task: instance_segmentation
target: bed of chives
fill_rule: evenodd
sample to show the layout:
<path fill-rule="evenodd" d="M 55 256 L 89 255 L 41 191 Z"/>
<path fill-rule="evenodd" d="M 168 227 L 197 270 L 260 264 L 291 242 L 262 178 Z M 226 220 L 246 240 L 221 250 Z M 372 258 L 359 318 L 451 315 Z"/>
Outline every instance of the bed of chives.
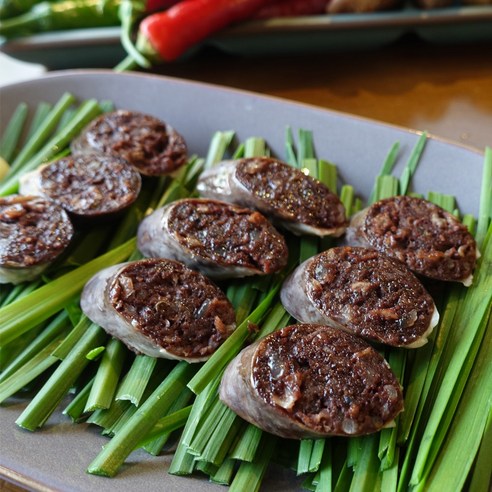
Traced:
<path fill-rule="evenodd" d="M 0 285 L 0 403 L 26 389 L 38 387 L 15 424 L 31 431 L 39 430 L 57 408 L 75 423 L 84 421 L 98 427 L 109 440 L 102 450 L 94 449 L 94 460 L 86 466 L 91 474 L 113 477 L 130 454 L 139 447 L 156 456 L 170 443 L 178 443 L 168 473 L 179 475 L 202 473 L 215 483 L 229 485 L 233 491 L 258 490 L 270 463 L 276 461 L 304 478 L 303 488 L 315 491 L 356 491 L 455 490 L 486 491 L 490 482 L 492 366 L 491 308 L 492 290 L 492 149 L 485 150 L 479 217 L 460 217 L 477 239 L 481 255 L 472 287 L 451 284 L 433 293 L 441 318 L 428 343 L 418 350 L 385 349 L 385 356 L 404 387 L 405 409 L 393 427 L 366 437 L 289 441 L 267 434 L 240 419 L 218 399 L 218 388 L 225 366 L 247 343 L 294 322 L 279 302 L 278 293 L 285 275 L 301 261 L 335 244 L 334 240 L 287 235 L 290 254 L 286 273 L 269 277 L 227 281 L 223 287 L 236 310 L 238 328 L 204 365 L 160 360 L 132 353 L 82 314 L 77 301 L 84 283 L 102 267 L 140 257 L 135 240 L 136 227 L 146 213 L 176 199 L 192 195 L 200 172 L 226 157 L 270 155 L 267 140 L 255 137 L 237 143 L 233 132 L 217 132 L 211 140 L 207 157 L 192 157 L 176 178 L 162 178 L 147 182 L 136 203 L 114 227 L 98 226 L 79 234 L 77 245 L 40 280 L 18 285 Z M 27 126 L 29 107 L 20 103 L 0 141 L 0 197 L 17 192 L 19 177 L 42 163 L 66 154 L 69 141 L 96 115 L 112 109 L 111 103 L 92 100 L 78 102 L 72 94 L 64 94 L 54 106 L 40 102 Z M 349 184 L 340 183 L 335 165 L 316 156 L 311 132 L 301 129 L 296 135 L 287 127 L 284 155 L 277 156 L 323 182 L 339 195 L 349 216 L 378 199 L 408 193 L 428 136 L 421 135 L 400 177 L 392 173 L 400 151 L 396 142 L 389 152 L 366 203 Z M 426 198 L 459 216 L 453 197 L 431 190 Z M 68 394 L 73 394 L 66 409 L 61 407 Z"/>

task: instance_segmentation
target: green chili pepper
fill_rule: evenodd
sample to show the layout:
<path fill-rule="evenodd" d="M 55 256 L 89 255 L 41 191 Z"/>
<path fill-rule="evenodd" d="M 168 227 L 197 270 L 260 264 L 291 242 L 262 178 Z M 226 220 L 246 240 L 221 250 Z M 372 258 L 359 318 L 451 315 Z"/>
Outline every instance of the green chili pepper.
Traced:
<path fill-rule="evenodd" d="M 120 0 L 64 0 L 53 3 L 47 1 L 37 4 L 28 12 L 18 16 L 0 22 L 0 35 L 7 37 L 15 37 L 40 32 L 70 29 L 119 25 L 119 14 Z"/>

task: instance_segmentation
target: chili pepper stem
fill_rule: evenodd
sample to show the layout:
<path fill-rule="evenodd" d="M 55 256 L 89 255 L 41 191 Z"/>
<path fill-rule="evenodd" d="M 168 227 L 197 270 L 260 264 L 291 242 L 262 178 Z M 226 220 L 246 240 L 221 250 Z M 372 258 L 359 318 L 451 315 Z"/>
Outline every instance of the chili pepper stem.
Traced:
<path fill-rule="evenodd" d="M 139 66 L 134 57 L 130 55 L 126 56 L 121 62 L 116 65 L 113 70 L 117 72 L 131 71 L 139 68 Z"/>
<path fill-rule="evenodd" d="M 32 26 L 34 26 L 39 22 L 40 12 L 30 11 L 20 15 L 6 20 L 0 21 L 0 35 L 8 37 L 17 34 L 23 30 L 28 29 Z"/>
<path fill-rule="evenodd" d="M 160 59 L 158 54 L 146 37 L 139 33 L 136 44 L 133 48 L 133 50 L 129 50 L 127 45 L 125 47 L 129 55 L 117 65 L 113 70 L 120 72 L 133 70 L 139 67 L 148 68 L 158 61 L 162 62 Z M 138 57 L 134 55 L 138 53 Z"/>

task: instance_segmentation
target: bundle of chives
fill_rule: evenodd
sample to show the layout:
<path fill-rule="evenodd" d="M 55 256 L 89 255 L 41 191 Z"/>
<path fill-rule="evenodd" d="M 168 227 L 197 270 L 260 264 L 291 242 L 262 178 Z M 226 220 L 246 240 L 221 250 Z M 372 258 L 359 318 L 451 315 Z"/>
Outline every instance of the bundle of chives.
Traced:
<path fill-rule="evenodd" d="M 159 419 L 169 408 L 172 402 L 182 390 L 195 370 L 193 366 L 185 362 L 179 362 L 169 375 L 144 403 L 107 444 L 93 462 L 88 466 L 88 472 L 93 474 L 107 476 L 114 476 L 127 457 L 139 443 L 143 435 L 147 434 L 152 429 Z"/>
<path fill-rule="evenodd" d="M 96 273 L 103 268 L 126 260 L 135 248 L 135 240 L 133 239 L 103 255 L 37 289 L 28 295 L 0 309 L 0 315 L 2 322 L 0 329 L 0 336 L 4 344 L 16 338 L 62 309 L 65 303 L 78 294 L 87 281 Z"/>
<path fill-rule="evenodd" d="M 20 165 L 22 172 L 30 171 L 36 168 L 42 163 L 54 157 L 60 152 L 64 150 L 70 142 L 81 130 L 86 124 L 90 122 L 93 118 L 101 113 L 101 109 L 97 101 L 92 99 L 83 102 L 78 108 L 73 117 L 65 127 L 57 134 L 43 144 L 26 162 L 22 161 Z M 0 196 L 4 196 L 17 192 L 18 186 L 19 172 L 13 172 L 0 186 Z M 68 101 L 72 102 L 70 96 L 66 96 Z M 36 133 L 33 137 L 37 137 Z"/>
<path fill-rule="evenodd" d="M 24 145 L 22 149 L 13 161 L 11 165 L 9 176 L 16 174 L 21 167 L 42 147 L 44 143 L 52 133 L 63 116 L 71 105 L 75 103 L 75 97 L 69 93 L 65 93 L 35 130 L 33 134 Z"/>
<path fill-rule="evenodd" d="M 423 479 L 414 483 L 418 490 L 427 487 L 432 490 L 442 483 L 460 488 L 467 473 L 452 461 L 452 453 L 463 445 L 467 422 L 472 422 L 473 437 L 466 445 L 471 459 L 464 466 L 470 471 L 474 456 L 478 453 L 472 483 L 485 484 L 487 447 L 486 432 L 490 432 L 490 410 L 477 416 L 479 405 L 486 404 L 485 393 L 468 374 L 483 378 L 490 370 L 490 343 L 485 336 L 486 324 L 490 317 L 490 298 L 486 297 L 484 303 L 470 302 L 472 288 L 463 296 L 461 288 L 452 288 L 449 301 L 435 339 L 416 354 L 405 369 L 405 360 L 400 351 L 389 351 L 390 364 L 401 379 L 405 376 L 407 412 L 395 428 L 383 430 L 381 434 L 353 440 L 348 447 L 348 466 L 333 464 L 330 440 L 304 441 L 298 457 L 297 472 L 314 474 L 309 487 L 313 490 L 397 490 L 405 490 L 410 472 Z M 207 473 L 214 482 L 232 484 L 231 488 L 239 490 L 247 483 L 249 490 L 256 490 L 271 457 L 275 439 L 265 435 L 254 426 L 244 424 L 217 400 L 217 388 L 224 365 L 216 361 L 188 383 L 198 396 L 193 406 L 185 406 L 193 394 L 180 383 L 182 387 L 174 402 L 149 432 L 143 444 L 152 452 L 158 450 L 171 431 L 183 426 L 182 447 L 178 447 L 183 466 L 175 469 L 176 473 L 189 473 L 195 468 Z M 247 339 L 246 321 L 257 322 L 266 317 L 258 337 L 288 323 L 289 317 L 275 299 L 281 279 L 275 279 L 271 290 L 254 298 L 252 289 L 264 288 L 263 283 L 253 282 L 230 286 L 229 294 L 239 309 L 240 335 L 223 353 L 230 359 Z M 314 146 L 310 132 L 300 131 L 297 153 L 290 128 L 285 142 L 288 160 L 321 180 L 336 192 L 336 168 L 314 158 Z M 426 142 L 425 132 L 417 143 L 399 181 L 391 175 L 399 147 L 396 143 L 388 155 L 370 200 L 408 192 L 410 181 Z M 480 217 L 477 229 L 477 240 L 485 250 L 477 276 L 478 288 L 492 289 L 485 274 L 490 267 L 490 234 L 486 237 L 490 217 L 492 153 L 487 149 L 483 185 Z M 141 443 L 128 426 L 139 410 L 128 401 L 109 399 L 104 404 L 109 409 L 94 411 L 89 420 L 97 421 L 96 415 L 112 415 L 113 424 L 107 427 L 108 433 L 119 435 L 123 430 L 137 448 Z M 155 204 L 159 205 L 190 194 L 195 180 L 203 166 L 203 161 L 193 160 L 171 184 L 162 182 Z M 46 359 L 65 359 L 59 367 L 80 367 L 80 348 L 78 343 L 83 327 L 98 330 L 84 319 L 58 349 Z M 101 381 L 110 382 L 113 393 L 118 378 L 103 364 L 103 360 L 120 360 L 111 351 L 122 352 L 115 341 L 110 341 L 105 348 L 95 339 L 83 349 L 95 354 L 104 351 L 100 364 Z M 100 404 L 88 403 L 95 381 L 91 379 L 66 411 L 76 420 Z M 211 166 L 222 158 L 233 139 L 234 132 L 221 132 L 207 158 L 206 165 Z M 250 139 L 237 147 L 234 157 L 269 153 L 263 139 Z M 464 332 L 457 307 L 458 302 L 477 315 L 472 320 L 473 332 L 454 349 Z M 354 189 L 344 184 L 340 192 L 348 214 L 361 208 L 361 199 L 354 199 Z M 432 193 L 429 197 L 456 214 L 454 198 Z M 19 303 L 20 290 L 0 291 L 4 304 Z M 147 384 L 141 384 L 126 393 L 138 405 L 141 399 L 147 404 L 148 394 L 137 396 Z M 307 240 L 298 259 L 310 256 L 318 251 L 319 243 Z M 130 448 L 123 450 L 115 443 L 113 450 L 107 453 L 107 463 L 112 462 L 114 451 L 121 463 Z M 38 113 L 51 111 L 68 123 L 73 116 L 71 109 L 62 112 L 39 106 Z M 430 402 L 435 395 L 449 405 L 442 416 Z M 46 335 L 34 359 L 41 360 L 50 341 Z M 426 454 L 426 434 L 433 426 L 437 431 Z M 43 134 L 39 122 L 30 129 L 31 137 Z M 35 151 L 31 150 L 21 159 L 27 166 L 23 170 L 33 166 L 33 160 L 26 162 Z M 101 474 L 112 474 L 118 469 L 117 460 L 108 469 L 102 468 Z M 214 419 L 218 424 L 212 432 L 202 430 Z M 61 310 L 71 300 L 67 298 L 54 313 L 67 313 Z M 237 460 L 243 462 L 233 480 Z M 450 334 L 450 327 L 457 323 L 460 328 Z M 442 480 L 451 467 L 456 471 Z M 74 320 L 81 315 L 75 310 L 71 315 Z M 428 459 L 422 468 L 422 452 Z M 425 430 L 423 424 L 430 415 L 430 422 Z M 457 367 L 463 372 L 455 379 Z M 41 148 L 38 141 L 31 149 Z M 448 428 L 453 431 L 447 440 Z M 99 110 L 104 110 L 103 104 L 99 103 Z M 474 222 L 468 217 L 470 228 Z M 22 120 L 22 107 L 18 119 Z"/>
<path fill-rule="evenodd" d="M 49 323 L 47 327 L 42 330 L 30 343 L 26 345 L 23 351 L 5 367 L 0 375 L 0 383 L 8 377 L 19 371 L 22 366 L 36 355 L 40 351 L 55 339 L 68 330 L 69 326 L 68 314 L 63 310 Z"/>
<path fill-rule="evenodd" d="M 56 408 L 80 374 L 90 361 L 87 359 L 86 354 L 93 348 L 100 345 L 105 339 L 106 335 L 102 329 L 96 325 L 92 325 L 81 338 L 67 357 L 61 363 L 44 386 L 36 395 L 16 421 L 16 424 L 25 429 L 33 431 L 42 426 Z"/>
<path fill-rule="evenodd" d="M 188 388 L 184 388 L 176 399 L 172 403 L 165 417 L 160 419 L 146 437 L 146 442 L 142 447 L 149 453 L 156 456 L 158 455 L 171 436 L 172 431 L 179 429 L 184 426 L 186 419 L 191 410 L 190 402 L 194 396 L 192 392 Z M 149 439 L 152 434 L 153 438 Z"/>

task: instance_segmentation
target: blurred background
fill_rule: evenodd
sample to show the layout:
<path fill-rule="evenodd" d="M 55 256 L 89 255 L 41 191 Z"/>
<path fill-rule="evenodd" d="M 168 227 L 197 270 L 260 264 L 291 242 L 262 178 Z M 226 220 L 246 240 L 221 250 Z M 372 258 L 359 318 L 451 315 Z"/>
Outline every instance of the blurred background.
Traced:
<path fill-rule="evenodd" d="M 429 132 L 479 149 L 491 144 L 492 126 L 492 1 L 481 5 L 470 5 L 454 1 L 441 8 L 422 8 L 423 3 L 433 6 L 443 0 L 418 0 L 419 4 L 407 2 L 401 7 L 391 10 L 253 19 L 240 22 L 214 33 L 173 61 L 155 63 L 144 71 L 227 86 L 285 98 Z M 25 31 L 0 38 L 0 84 L 6 84 L 42 75 L 47 70 L 82 68 L 113 68 L 127 56 L 120 42 L 120 28 L 116 26 L 48 30 L 42 33 Z M 132 24 L 135 33 L 140 19 L 137 15 Z M 352 4 L 364 6 L 367 0 L 355 0 Z M 331 0 L 343 4 L 346 0 Z M 134 64 L 130 69 L 142 69 Z"/>

